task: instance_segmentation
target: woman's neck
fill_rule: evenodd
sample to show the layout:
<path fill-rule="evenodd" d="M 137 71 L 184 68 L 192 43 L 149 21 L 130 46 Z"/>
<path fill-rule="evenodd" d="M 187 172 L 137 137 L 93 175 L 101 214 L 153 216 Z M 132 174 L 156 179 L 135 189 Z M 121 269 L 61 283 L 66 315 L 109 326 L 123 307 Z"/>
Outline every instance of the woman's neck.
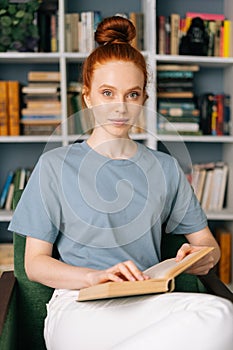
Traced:
<path fill-rule="evenodd" d="M 132 157 L 136 154 L 137 150 L 137 145 L 135 141 L 134 141 L 127 135 L 124 137 L 115 137 L 111 135 L 110 135 L 106 138 L 107 137 L 104 138 L 100 137 L 99 133 L 95 133 L 95 129 L 92 134 L 87 141 L 87 144 L 92 148 L 98 153 L 106 157 L 113 159 L 127 159 Z"/>

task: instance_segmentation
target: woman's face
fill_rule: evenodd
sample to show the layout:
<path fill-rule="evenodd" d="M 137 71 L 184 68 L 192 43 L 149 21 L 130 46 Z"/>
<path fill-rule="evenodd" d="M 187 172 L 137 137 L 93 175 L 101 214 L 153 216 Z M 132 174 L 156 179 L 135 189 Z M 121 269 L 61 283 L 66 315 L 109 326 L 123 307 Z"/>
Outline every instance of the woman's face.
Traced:
<path fill-rule="evenodd" d="M 137 124 L 137 118 L 142 111 L 142 106 L 145 99 L 145 92 L 143 91 L 144 83 L 144 76 L 140 69 L 133 62 L 117 61 L 111 61 L 105 64 L 97 66 L 93 73 L 92 82 L 90 91 L 83 94 L 88 108 L 92 108 L 95 120 L 96 127 L 104 128 L 105 131 L 113 135 L 123 136 L 128 133 L 131 126 Z"/>

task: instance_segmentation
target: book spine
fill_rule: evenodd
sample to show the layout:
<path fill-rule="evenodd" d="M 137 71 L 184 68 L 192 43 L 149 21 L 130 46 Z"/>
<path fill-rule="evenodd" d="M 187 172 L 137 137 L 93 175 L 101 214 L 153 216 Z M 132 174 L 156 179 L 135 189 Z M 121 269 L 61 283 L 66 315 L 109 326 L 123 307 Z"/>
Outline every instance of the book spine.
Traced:
<path fill-rule="evenodd" d="M 72 13 L 71 16 L 71 51 L 74 52 L 79 52 L 78 31 L 79 13 Z"/>
<path fill-rule="evenodd" d="M 158 92 L 158 98 L 192 98 L 194 97 L 194 93 L 190 91 L 191 92 L 187 91 L 179 91 L 173 92 L 173 91 L 171 92 Z"/>
<path fill-rule="evenodd" d="M 166 40 L 165 23 L 166 19 L 165 16 L 161 16 L 163 15 L 159 16 L 158 17 L 158 49 L 158 53 L 163 55 L 166 54 Z"/>
<path fill-rule="evenodd" d="M 158 71 L 157 74 L 158 78 L 161 79 L 167 78 L 172 79 L 179 79 L 183 78 L 188 79 L 193 79 L 194 77 L 194 73 L 191 71 L 183 71 L 177 70 L 175 71 Z"/>
<path fill-rule="evenodd" d="M 50 22 L 51 28 L 51 52 L 57 52 L 58 50 L 58 34 L 57 36 L 58 31 L 58 27 L 57 23 L 58 21 L 58 17 L 57 13 L 53 13 L 55 14 L 51 14 L 51 24 Z"/>
<path fill-rule="evenodd" d="M 171 25 L 171 36 L 170 51 L 171 55 L 178 55 L 179 53 L 179 37 L 180 19 L 180 15 L 178 14 L 173 13 L 170 15 Z"/>
<path fill-rule="evenodd" d="M 61 78 L 61 76 L 60 72 L 56 71 L 31 71 L 28 73 L 28 77 L 27 77 L 29 82 L 37 81 L 38 82 L 60 82 Z"/>
<path fill-rule="evenodd" d="M 180 108 L 171 108 L 167 109 L 163 108 L 160 108 L 158 109 L 159 113 L 160 113 L 165 116 L 170 117 L 183 118 L 181 117 L 187 118 L 191 118 L 195 117 L 199 119 L 200 111 L 197 109 L 187 110 Z"/>
<path fill-rule="evenodd" d="M 225 93 L 224 98 L 224 109 L 223 126 L 223 134 L 226 135 L 230 135 L 231 133 L 231 124 L 230 119 L 231 113 L 231 106 L 230 108 L 231 102 L 231 96 L 227 94 L 227 96 Z"/>
<path fill-rule="evenodd" d="M 8 94 L 7 81 L 0 81 L 0 136 L 7 136 L 8 134 Z"/>
<path fill-rule="evenodd" d="M 66 52 L 70 52 L 72 51 L 72 47 L 71 30 L 71 14 L 67 14 L 69 13 L 65 14 L 65 50 Z"/>
<path fill-rule="evenodd" d="M 208 26 L 209 40 L 208 47 L 207 56 L 214 56 L 214 46 L 215 42 L 216 28 L 216 22 L 212 20 L 213 21 L 208 21 L 207 26 Z"/>
<path fill-rule="evenodd" d="M 18 81 L 8 81 L 8 104 L 9 124 L 9 135 L 12 136 L 18 136 L 20 133 L 20 122 L 19 124 L 20 116 L 20 86 Z"/>
<path fill-rule="evenodd" d="M 217 106 L 217 112 L 216 129 L 216 134 L 220 136 L 223 135 L 223 127 L 224 109 L 224 95 L 218 94 L 219 95 L 215 95 L 215 98 Z"/>
<path fill-rule="evenodd" d="M 170 19 L 167 17 L 166 16 L 165 23 L 165 44 L 166 46 L 165 51 L 166 49 L 165 53 L 167 54 L 170 54 L 171 40 L 171 28 Z"/>
<path fill-rule="evenodd" d="M 220 229 L 216 230 L 216 238 L 219 244 L 221 252 L 221 256 L 218 265 L 218 273 L 220 280 L 226 284 L 232 283 L 231 282 L 231 260 L 232 250 L 231 252 L 232 237 L 231 232 L 228 231 L 223 229 Z"/>
<path fill-rule="evenodd" d="M 221 31 L 222 21 L 216 20 L 216 24 L 214 40 L 214 56 L 219 57 L 220 55 L 220 41 Z"/>
<path fill-rule="evenodd" d="M 224 29 L 223 46 L 223 57 L 230 57 L 231 51 L 231 32 L 231 21 L 229 20 L 224 20 L 223 25 L 224 25 Z"/>
<path fill-rule="evenodd" d="M 7 174 L 7 178 L 2 191 L 0 198 L 0 208 L 3 208 L 5 204 L 10 185 L 13 179 L 14 173 L 13 171 L 9 171 L 8 176 Z"/>
<path fill-rule="evenodd" d="M 199 105 L 200 111 L 200 127 L 204 135 L 211 135 L 211 124 L 212 108 L 213 104 L 214 96 L 213 94 L 205 94 L 200 97 Z"/>

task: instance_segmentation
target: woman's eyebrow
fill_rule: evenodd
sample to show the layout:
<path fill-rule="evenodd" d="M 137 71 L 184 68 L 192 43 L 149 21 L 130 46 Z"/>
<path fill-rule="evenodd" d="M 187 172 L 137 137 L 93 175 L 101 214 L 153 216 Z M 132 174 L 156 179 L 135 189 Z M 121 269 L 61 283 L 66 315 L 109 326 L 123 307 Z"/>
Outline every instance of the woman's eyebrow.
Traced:
<path fill-rule="evenodd" d="M 100 90 L 102 88 L 108 88 L 116 90 L 117 88 L 113 86 L 107 84 L 103 84 L 99 86 Z M 139 86 L 133 86 L 135 87 L 131 87 L 126 90 L 128 91 L 137 90 L 141 90 L 143 89 Z"/>

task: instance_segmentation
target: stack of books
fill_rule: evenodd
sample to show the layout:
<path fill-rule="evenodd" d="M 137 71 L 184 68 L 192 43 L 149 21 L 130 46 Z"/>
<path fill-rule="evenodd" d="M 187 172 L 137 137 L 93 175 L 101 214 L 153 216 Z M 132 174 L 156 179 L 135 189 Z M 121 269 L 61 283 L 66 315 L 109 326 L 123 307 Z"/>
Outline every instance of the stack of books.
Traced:
<path fill-rule="evenodd" d="M 199 70 L 199 65 L 162 64 L 157 66 L 157 74 L 158 118 L 158 133 L 168 134 L 172 133 L 191 134 L 201 134 L 199 125 L 200 123 L 200 111 L 197 107 L 196 99 L 194 93 L 194 73 Z"/>
<path fill-rule="evenodd" d="M 231 30 L 232 22 L 226 18 L 223 14 L 214 14 L 194 12 L 187 12 L 185 18 L 181 18 L 180 14 L 173 13 L 168 17 L 160 14 L 157 18 L 157 50 L 158 54 L 167 54 L 176 55 L 181 54 L 180 45 L 183 37 L 186 36 L 189 29 L 193 18 L 200 17 L 204 22 L 206 32 L 208 35 L 208 45 L 206 55 L 211 56 L 226 57 L 230 57 L 231 47 Z M 192 54 L 187 52 L 186 54 Z"/>
<path fill-rule="evenodd" d="M 21 114 L 21 119 L 22 131 L 24 135 L 49 135 L 53 133 L 60 134 L 61 131 L 59 126 L 61 122 L 61 112 L 60 89 L 60 72 L 49 71 L 45 72 L 41 71 L 30 71 L 28 74 L 28 85 L 23 87 L 22 92 L 24 95 L 24 101 L 27 107 L 22 109 Z"/>

